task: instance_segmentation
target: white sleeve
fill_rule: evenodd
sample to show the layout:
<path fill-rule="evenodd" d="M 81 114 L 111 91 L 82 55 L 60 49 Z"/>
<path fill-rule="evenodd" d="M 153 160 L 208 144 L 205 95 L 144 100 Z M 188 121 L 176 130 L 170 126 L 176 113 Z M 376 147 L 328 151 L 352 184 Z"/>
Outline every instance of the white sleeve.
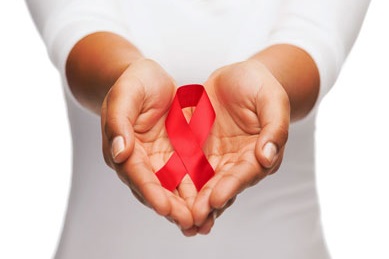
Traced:
<path fill-rule="evenodd" d="M 285 0 L 278 19 L 270 35 L 269 40 L 266 45 L 270 45 L 284 43 L 295 45 L 305 50 L 314 60 L 318 68 L 320 76 L 320 89 L 319 100 L 327 93 L 336 80 L 342 65 L 351 49 L 358 34 L 368 7 L 370 0 Z"/>
<path fill-rule="evenodd" d="M 283 0 L 278 19 L 270 35 L 266 45 L 285 43 L 296 45 L 309 53 L 316 63 L 319 70 L 321 83 L 320 92 L 321 98 L 328 91 L 335 81 L 342 65 L 357 36 L 370 0 Z M 65 64 L 68 54 L 75 43 L 88 34 L 99 31 L 108 31 L 116 33 L 126 38 L 130 38 L 130 33 L 124 22 L 125 17 L 124 8 L 120 6 L 122 1 L 110 0 L 26 0 L 32 15 L 46 45 L 51 59 L 64 77 Z"/>
<path fill-rule="evenodd" d="M 109 31 L 120 35 L 127 38 L 129 33 L 123 21 L 124 14 L 119 2 L 114 0 L 26 0 L 29 9 L 33 19 L 46 45 L 50 58 L 65 79 L 65 66 L 68 54 L 76 43 L 81 39 L 87 35 L 99 31 Z"/>

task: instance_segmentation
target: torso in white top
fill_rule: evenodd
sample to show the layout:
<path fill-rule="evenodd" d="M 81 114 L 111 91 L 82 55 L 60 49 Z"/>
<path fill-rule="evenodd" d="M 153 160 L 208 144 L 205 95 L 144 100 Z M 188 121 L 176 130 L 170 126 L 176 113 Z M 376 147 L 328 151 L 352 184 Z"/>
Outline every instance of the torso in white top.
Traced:
<path fill-rule="evenodd" d="M 66 96 L 73 139 L 73 178 L 64 228 L 55 259 L 65 259 L 184 258 L 225 258 L 312 259 L 329 259 L 323 236 L 314 173 L 314 135 L 316 107 L 306 118 L 292 125 L 283 164 L 277 173 L 266 178 L 258 184 L 239 195 L 234 205 L 220 217 L 209 236 L 184 237 L 176 227 L 139 203 L 117 177 L 115 173 L 105 165 L 102 156 L 99 118 L 79 106 L 67 90 Z M 327 8 L 332 8 L 334 12 L 323 11 L 323 18 L 315 14 L 318 10 L 302 10 L 295 14 L 296 1 L 274 0 L 244 0 L 240 1 L 224 0 L 213 0 L 181 1 L 177 0 L 109 1 L 72 1 L 54 0 L 38 7 L 31 4 L 40 0 L 29 0 L 32 12 L 48 47 L 50 55 L 64 76 L 64 63 L 69 50 L 80 37 L 92 32 L 106 29 L 119 33 L 131 40 L 146 56 L 157 61 L 172 75 L 179 85 L 204 82 L 212 71 L 224 65 L 243 60 L 271 43 L 284 42 L 299 45 L 308 51 L 316 61 L 321 74 L 322 96 L 335 79 L 338 70 L 358 30 L 354 30 L 339 40 L 347 47 L 338 52 L 332 36 L 325 34 L 333 28 L 343 29 L 334 18 L 341 16 L 345 6 L 352 4 L 351 0 L 340 2 L 336 0 L 313 1 Z M 349 12 L 358 27 L 363 17 L 363 7 L 369 2 L 365 0 L 361 7 Z M 106 24 L 105 18 L 118 20 L 120 24 Z M 305 0 L 299 5 L 312 7 L 312 2 Z M 311 20 L 305 18 L 307 12 L 313 12 Z M 289 25 L 292 29 L 283 31 Z M 344 22 L 345 29 L 350 25 Z"/>

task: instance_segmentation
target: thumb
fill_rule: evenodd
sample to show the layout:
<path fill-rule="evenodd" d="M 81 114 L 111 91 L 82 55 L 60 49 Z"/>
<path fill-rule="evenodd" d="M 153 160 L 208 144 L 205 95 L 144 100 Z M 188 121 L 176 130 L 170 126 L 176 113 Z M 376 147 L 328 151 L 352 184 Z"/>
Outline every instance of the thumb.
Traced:
<path fill-rule="evenodd" d="M 137 93 L 136 89 L 140 89 L 139 87 L 135 87 L 134 84 L 139 84 L 138 80 L 127 79 L 125 84 L 118 82 L 113 86 L 107 94 L 102 106 L 101 113 L 101 126 L 103 141 L 103 152 L 106 163 L 112 167 L 127 160 L 133 151 L 135 141 L 133 125 L 139 115 L 142 99 L 141 95 Z"/>
<path fill-rule="evenodd" d="M 282 159 L 282 154 L 288 138 L 288 134 L 290 119 L 290 106 L 289 99 L 285 91 L 279 83 L 273 82 L 271 87 L 265 87 L 258 93 L 257 100 L 257 114 L 261 126 L 261 130 L 256 145 L 255 150 L 256 158 L 262 166 L 268 169 L 274 168 L 278 164 L 280 159 Z"/>

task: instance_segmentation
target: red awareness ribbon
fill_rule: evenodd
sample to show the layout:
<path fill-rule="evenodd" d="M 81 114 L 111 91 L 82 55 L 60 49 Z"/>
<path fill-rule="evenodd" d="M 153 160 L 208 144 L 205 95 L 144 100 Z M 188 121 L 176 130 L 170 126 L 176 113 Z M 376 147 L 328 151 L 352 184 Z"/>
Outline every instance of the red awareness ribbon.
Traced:
<path fill-rule="evenodd" d="M 178 89 L 170 110 L 165 121 L 165 125 L 169 139 L 175 151 L 167 162 L 156 174 L 162 186 L 171 191 L 177 188 L 185 175 L 188 174 L 199 191 L 203 186 L 214 174 L 214 170 L 205 156 L 203 152 L 202 147 L 209 134 L 216 116 L 215 112 L 203 86 L 194 84 L 182 86 Z M 182 109 L 188 107 L 196 107 L 193 114 L 188 124 L 183 114 Z"/>

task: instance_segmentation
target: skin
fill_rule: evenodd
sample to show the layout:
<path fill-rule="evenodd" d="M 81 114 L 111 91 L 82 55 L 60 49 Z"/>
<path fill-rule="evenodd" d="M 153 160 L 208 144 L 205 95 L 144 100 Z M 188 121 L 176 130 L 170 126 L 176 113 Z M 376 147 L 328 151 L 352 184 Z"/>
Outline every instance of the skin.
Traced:
<path fill-rule="evenodd" d="M 319 74 L 313 59 L 303 50 L 291 45 L 275 45 L 263 50 L 247 60 L 220 68 L 214 72 L 204 84 L 217 115 L 214 125 L 204 147 L 204 152 L 215 170 L 215 175 L 198 193 L 189 177 L 185 177 L 174 193 L 162 188 L 154 173 L 164 165 L 173 152 L 164 125 L 165 119 L 177 87 L 173 79 L 155 61 L 144 58 L 134 45 L 117 35 L 107 32 L 98 32 L 85 37 L 76 44 L 69 55 L 66 66 L 66 74 L 71 91 L 81 104 L 101 116 L 101 128 L 103 143 L 103 152 L 106 163 L 115 170 L 122 181 L 127 184 L 137 199 L 147 206 L 177 225 L 186 236 L 209 233 L 217 217 L 232 204 L 238 194 L 276 171 L 281 164 L 290 122 L 298 120 L 306 116 L 315 104 L 319 90 Z M 187 117 L 191 117 L 191 108 L 183 110 Z"/>

